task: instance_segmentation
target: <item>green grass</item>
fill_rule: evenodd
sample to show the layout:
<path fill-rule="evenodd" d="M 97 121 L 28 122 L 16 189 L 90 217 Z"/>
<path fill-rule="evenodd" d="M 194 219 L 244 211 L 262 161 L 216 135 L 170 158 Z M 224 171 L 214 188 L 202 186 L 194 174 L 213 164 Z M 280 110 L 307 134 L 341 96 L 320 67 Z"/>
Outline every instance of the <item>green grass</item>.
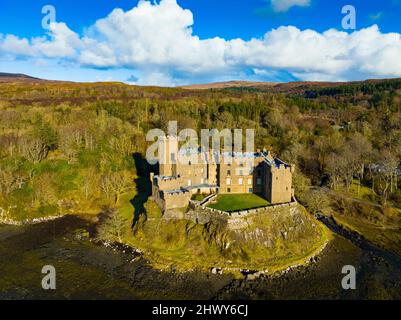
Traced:
<path fill-rule="evenodd" d="M 344 193 L 352 196 L 357 199 L 373 201 L 379 197 L 372 189 L 366 186 L 361 183 L 356 179 L 354 179 L 349 190 L 349 191 L 344 187 L 343 187 L 339 190 Z"/>
<path fill-rule="evenodd" d="M 365 239 L 386 250 L 391 251 L 401 256 L 401 235 L 399 226 L 401 221 L 401 210 L 393 207 L 379 208 L 368 204 L 352 203 L 343 201 L 342 208 L 335 208 L 331 213 L 336 222 L 344 228 L 362 235 Z"/>
<path fill-rule="evenodd" d="M 266 200 L 258 195 L 252 194 L 226 194 L 224 195 L 219 195 L 216 203 L 209 205 L 209 207 L 218 210 L 229 212 L 239 211 L 243 210 L 252 209 L 268 206 L 270 203 Z"/>

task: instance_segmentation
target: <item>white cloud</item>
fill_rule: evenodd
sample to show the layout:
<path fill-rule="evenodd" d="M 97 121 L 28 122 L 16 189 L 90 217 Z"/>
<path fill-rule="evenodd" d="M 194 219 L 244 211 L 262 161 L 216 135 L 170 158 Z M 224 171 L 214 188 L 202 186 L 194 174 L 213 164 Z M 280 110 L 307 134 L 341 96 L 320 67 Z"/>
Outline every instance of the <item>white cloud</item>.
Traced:
<path fill-rule="evenodd" d="M 193 33 L 192 27 L 194 22 L 192 13 L 180 7 L 175 0 L 161 0 L 158 5 L 142 0 L 137 6 L 126 12 L 117 8 L 106 17 L 99 20 L 81 36 L 71 30 L 63 23 L 54 23 L 48 36 L 30 39 L 20 38 L 13 35 L 0 35 L 0 60 L 28 58 L 42 60 L 50 59 L 83 67 L 96 69 L 123 68 L 133 70 L 138 79 L 135 83 L 146 84 L 168 85 L 244 77 L 245 73 L 250 79 L 282 79 L 282 73 L 304 80 L 350 80 L 379 77 L 401 77 L 401 38 L 399 33 L 382 33 L 376 25 L 349 34 L 333 29 L 320 33 L 313 30 L 301 30 L 293 26 L 284 26 L 267 32 L 264 37 L 246 41 L 241 39 L 227 40 L 220 38 L 201 39 Z"/>
<path fill-rule="evenodd" d="M 272 8 L 273 6 L 274 11 L 279 12 L 285 12 L 289 10 L 291 8 L 295 6 L 298 6 L 305 7 L 310 5 L 311 0 L 271 0 Z"/>
<path fill-rule="evenodd" d="M 49 38 L 41 37 L 32 38 L 30 41 L 25 38 L 21 39 L 13 35 L 7 35 L 0 39 L 0 51 L 9 54 L 13 54 L 17 56 L 36 57 L 60 58 L 73 57 L 82 46 L 81 40 L 77 34 L 69 29 L 65 23 L 53 23 L 50 25 Z"/>

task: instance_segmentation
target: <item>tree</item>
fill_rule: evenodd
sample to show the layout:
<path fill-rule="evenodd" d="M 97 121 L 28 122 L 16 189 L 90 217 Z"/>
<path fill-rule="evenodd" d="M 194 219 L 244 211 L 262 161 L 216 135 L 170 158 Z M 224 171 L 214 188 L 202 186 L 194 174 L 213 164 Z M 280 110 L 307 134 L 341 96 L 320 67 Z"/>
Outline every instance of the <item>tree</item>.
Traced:
<path fill-rule="evenodd" d="M 49 124 L 45 122 L 39 121 L 39 122 L 35 124 L 34 131 L 34 137 L 38 139 L 42 142 L 44 148 L 47 152 L 52 151 L 53 151 L 57 148 L 58 144 L 58 136 L 56 131 Z"/>
<path fill-rule="evenodd" d="M 354 175 L 358 178 L 359 182 L 358 187 L 358 193 L 359 195 L 361 182 L 365 176 L 365 169 L 371 160 L 372 149 L 372 145 L 361 133 L 355 132 L 350 138 L 348 142 L 346 150 L 348 152 L 344 156 L 352 158 L 352 161 L 350 161 L 350 165 L 354 168 Z"/>
<path fill-rule="evenodd" d="M 14 190 L 21 189 L 23 185 L 25 182 L 25 177 L 21 175 L 17 172 L 13 172 L 8 170 L 4 170 L 0 168 L 0 194 L 6 195 L 7 196 L 11 194 Z"/>
<path fill-rule="evenodd" d="M 99 197 L 101 189 L 99 185 L 100 181 L 100 177 L 99 172 L 96 168 L 92 167 L 89 168 L 84 170 L 82 174 L 83 180 L 81 185 L 81 189 L 82 193 L 83 194 L 86 201 L 87 201 L 91 199 Z"/>
<path fill-rule="evenodd" d="M 131 188 L 133 187 L 133 183 L 131 175 L 128 171 L 122 171 L 120 172 L 110 172 L 106 174 L 102 177 L 101 184 L 101 188 L 104 195 L 108 198 L 114 198 L 113 205 L 117 205 L 121 196 Z"/>
<path fill-rule="evenodd" d="M 386 203 L 389 194 L 398 188 L 397 184 L 398 170 L 399 160 L 387 150 L 382 153 L 382 157 L 377 165 L 377 172 L 379 179 L 379 191 L 383 194 L 384 198 L 384 202 Z"/>
<path fill-rule="evenodd" d="M 24 137 L 20 139 L 19 144 L 19 153 L 25 158 L 30 161 L 34 163 L 38 163 L 45 159 L 47 155 L 47 151 L 45 146 L 41 140 L 36 138 L 30 138 Z"/>
<path fill-rule="evenodd" d="M 98 237 L 105 240 L 123 242 L 122 236 L 123 238 L 124 233 L 127 229 L 128 223 L 127 219 L 123 218 L 117 211 L 112 211 L 106 220 L 99 228 L 98 233 Z"/>
<path fill-rule="evenodd" d="M 302 201 L 311 213 L 315 214 L 319 213 L 323 211 L 329 206 L 330 202 L 326 192 L 324 190 L 320 189 L 310 189 L 306 192 L 305 192 L 300 200 Z"/>

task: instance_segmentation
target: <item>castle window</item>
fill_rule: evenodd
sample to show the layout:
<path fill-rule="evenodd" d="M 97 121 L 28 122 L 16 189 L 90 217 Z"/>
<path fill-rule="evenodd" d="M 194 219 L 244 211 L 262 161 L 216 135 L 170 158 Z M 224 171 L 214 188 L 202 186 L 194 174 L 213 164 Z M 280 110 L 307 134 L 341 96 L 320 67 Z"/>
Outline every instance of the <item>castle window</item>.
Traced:
<path fill-rule="evenodd" d="M 286 187 L 286 191 L 288 191 L 288 187 Z"/>
<path fill-rule="evenodd" d="M 227 173 L 227 175 L 231 175 L 231 170 L 228 170 Z"/>
<path fill-rule="evenodd" d="M 241 177 L 239 180 L 239 185 L 243 185 L 243 179 Z"/>
<path fill-rule="evenodd" d="M 170 156 L 172 162 L 175 162 L 176 160 L 175 154 L 173 153 L 171 153 Z"/>
<path fill-rule="evenodd" d="M 239 174 L 241 176 L 244 174 L 242 169 L 241 171 L 240 169 Z"/>
<path fill-rule="evenodd" d="M 248 185 L 252 185 L 252 179 L 250 177 L 248 180 Z"/>
<path fill-rule="evenodd" d="M 192 186 L 192 181 L 190 180 L 188 180 L 188 186 Z"/>
<path fill-rule="evenodd" d="M 277 178 L 276 176 L 276 180 L 279 180 L 278 176 Z"/>
<path fill-rule="evenodd" d="M 229 178 L 227 178 L 226 184 L 229 185 L 231 185 L 231 179 Z"/>
<path fill-rule="evenodd" d="M 257 173 L 259 178 L 260 176 L 261 178 L 261 170 L 259 169 Z"/>
<path fill-rule="evenodd" d="M 240 163 L 240 167 L 243 167 L 244 165 L 244 163 Z"/>
<path fill-rule="evenodd" d="M 253 193 L 253 188 L 249 188 L 249 193 Z"/>
<path fill-rule="evenodd" d="M 258 178 L 257 181 L 257 185 L 261 185 L 262 183 L 262 179 Z"/>
<path fill-rule="evenodd" d="M 231 193 L 231 188 L 228 188 L 227 191 L 229 193 Z"/>
<path fill-rule="evenodd" d="M 192 164 L 191 160 L 190 162 L 189 160 L 189 166 L 193 165 Z"/>

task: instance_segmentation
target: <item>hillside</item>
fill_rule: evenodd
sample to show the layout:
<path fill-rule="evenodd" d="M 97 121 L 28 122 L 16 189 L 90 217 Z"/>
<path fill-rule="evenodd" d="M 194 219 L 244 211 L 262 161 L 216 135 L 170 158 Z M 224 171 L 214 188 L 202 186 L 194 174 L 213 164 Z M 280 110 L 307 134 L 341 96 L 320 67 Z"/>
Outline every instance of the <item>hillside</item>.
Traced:
<path fill-rule="evenodd" d="M 260 82 L 238 81 L 230 81 L 228 82 L 221 82 L 202 84 L 198 84 L 185 86 L 181 86 L 181 88 L 195 90 L 219 89 L 232 88 L 236 88 L 241 87 L 245 88 L 250 87 L 258 87 L 275 86 L 276 84 L 277 83 Z"/>
<path fill-rule="evenodd" d="M 0 82 L 6 82 L 25 81 L 42 81 L 41 79 L 29 76 L 30 75 L 20 74 L 6 73 L 0 72 Z"/>
<path fill-rule="evenodd" d="M 399 211 L 392 209 L 401 207 L 401 196 L 399 171 L 401 155 L 401 79 L 392 79 L 341 84 L 327 84 L 325 88 L 312 83 L 277 84 L 276 92 L 271 88 L 242 87 L 206 90 L 191 90 L 179 88 L 142 87 L 116 83 L 80 83 L 34 80 L 0 81 L 0 190 L 0 218 L 22 220 L 67 214 L 89 213 L 96 215 L 102 212 L 124 212 L 125 225 L 131 226 L 134 215 L 145 215 L 143 205 L 147 200 L 146 182 L 150 174 L 141 174 L 139 169 L 148 145 L 145 138 L 148 131 L 155 128 L 167 130 L 168 121 L 177 121 L 179 128 L 210 129 L 241 128 L 255 130 L 255 148 L 267 148 L 284 161 L 296 165 L 294 183 L 296 196 L 310 212 L 325 211 L 351 228 L 363 230 L 360 226 L 366 221 L 374 221 L 369 238 L 392 250 L 400 242 L 399 223 Z M 314 187 L 324 187 L 335 194 L 342 192 L 352 199 L 356 197 L 382 207 L 380 215 L 366 207 L 360 208 L 361 213 L 350 220 L 349 207 L 340 197 L 331 202 L 324 201 L 324 195 L 309 192 Z M 382 230 L 383 237 L 375 237 L 375 230 Z"/>
<path fill-rule="evenodd" d="M 203 270 L 207 271 L 213 268 L 222 269 L 226 272 L 239 274 L 241 270 L 267 271 L 271 273 L 298 264 L 309 262 L 310 258 L 319 253 L 331 236 L 327 229 L 313 218 L 303 207 L 299 205 L 293 208 L 286 207 L 277 209 L 273 212 L 255 214 L 235 221 L 228 225 L 221 219 L 217 217 L 209 222 L 204 224 L 183 220 L 177 220 L 162 215 L 159 209 L 151 200 L 146 205 L 147 217 L 139 220 L 134 229 L 134 237 L 127 233 L 126 242 L 143 251 L 146 258 L 150 260 L 154 266 L 163 269 L 173 268 L 177 270 Z"/>
<path fill-rule="evenodd" d="M 0 78 L 13 78 L 30 79 L 35 79 L 39 80 L 40 79 L 36 78 L 23 74 L 6 73 L 0 72 Z"/>
<path fill-rule="evenodd" d="M 293 94 L 303 95 L 306 93 L 310 95 L 311 92 L 316 93 L 329 93 L 333 94 L 335 91 L 339 93 L 346 91 L 352 91 L 353 88 L 357 88 L 362 91 L 369 87 L 376 87 L 380 86 L 385 87 L 401 81 L 401 79 L 393 79 L 389 80 L 385 79 L 371 79 L 371 80 L 348 82 L 314 82 L 310 81 L 300 82 L 301 81 L 284 83 L 264 82 L 234 81 L 217 83 L 203 84 L 184 86 L 180 87 L 189 90 L 229 89 L 240 91 L 248 91 Z M 401 87 L 398 84 L 397 87 Z"/>
<path fill-rule="evenodd" d="M 257 82 L 237 80 L 231 81 L 189 85 L 174 87 L 140 86 L 130 85 L 119 82 L 102 82 L 82 83 L 66 81 L 45 80 L 27 75 L 23 74 L 5 73 L 0 71 L 0 82 L 5 84 L 8 83 L 22 82 L 39 83 L 45 85 L 55 84 L 62 85 L 74 85 L 78 87 L 89 87 L 110 86 L 119 85 L 127 88 L 136 88 L 146 90 L 169 90 L 173 91 L 182 90 L 192 92 L 190 91 L 224 90 L 240 92 L 254 92 L 277 93 L 304 95 L 308 98 L 314 98 L 313 94 L 332 95 L 344 93 L 360 92 L 366 93 L 367 88 L 394 88 L 396 89 L 401 88 L 401 79 L 371 79 L 363 81 L 343 82 L 323 82 L 301 81 L 281 83 L 277 82 Z"/>

